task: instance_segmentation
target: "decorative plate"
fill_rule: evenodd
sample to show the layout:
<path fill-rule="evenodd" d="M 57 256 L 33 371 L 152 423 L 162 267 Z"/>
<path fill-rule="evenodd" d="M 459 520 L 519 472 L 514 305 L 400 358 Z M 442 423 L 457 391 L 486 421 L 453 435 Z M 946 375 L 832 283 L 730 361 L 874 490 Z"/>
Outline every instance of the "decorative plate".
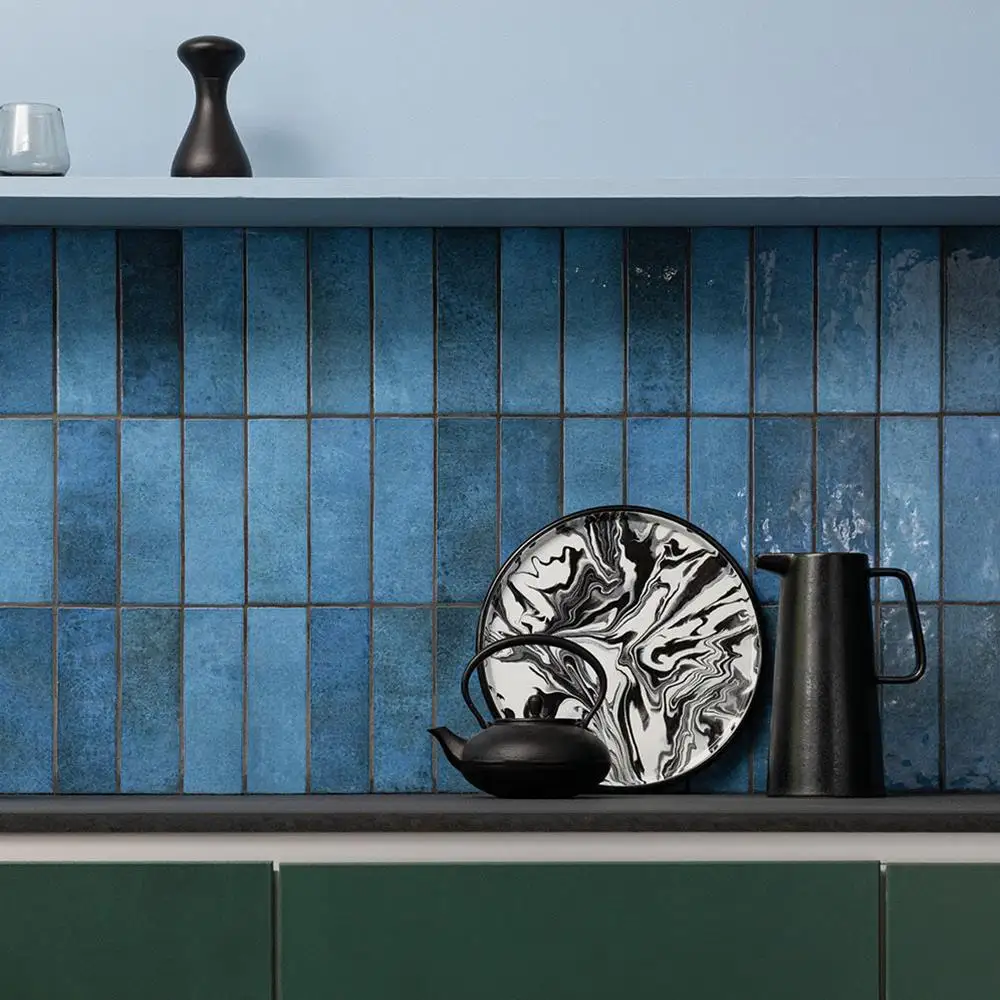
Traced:
<path fill-rule="evenodd" d="M 613 764 L 604 787 L 649 786 L 681 777 L 706 763 L 725 746 L 748 711 L 761 670 L 760 616 L 744 572 L 719 543 L 687 521 L 656 510 L 624 506 L 596 508 L 565 516 L 531 537 L 507 560 L 489 589 L 478 623 L 478 648 L 511 635 L 543 632 L 573 639 L 595 654 L 605 669 L 609 692 L 590 727 L 608 746 Z M 484 694 L 498 716 L 577 718 L 590 710 L 598 687 L 585 664 L 555 649 L 529 647 L 488 659 L 480 674 Z"/>

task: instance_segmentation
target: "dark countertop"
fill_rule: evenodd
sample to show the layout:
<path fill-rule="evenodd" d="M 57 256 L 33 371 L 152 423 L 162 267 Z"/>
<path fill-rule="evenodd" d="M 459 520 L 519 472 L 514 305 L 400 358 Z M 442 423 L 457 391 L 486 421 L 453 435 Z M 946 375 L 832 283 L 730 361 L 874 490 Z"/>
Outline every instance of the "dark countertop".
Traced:
<path fill-rule="evenodd" d="M 124 794 L 109 796 L 0 796 L 0 833 L 221 832 L 416 832 L 1000 832 L 1000 794 L 917 794 L 874 799 L 779 799 L 756 795 L 705 795 L 683 794 L 608 795 L 564 800 L 502 800 L 479 795 L 349 795 L 145 796 Z"/>

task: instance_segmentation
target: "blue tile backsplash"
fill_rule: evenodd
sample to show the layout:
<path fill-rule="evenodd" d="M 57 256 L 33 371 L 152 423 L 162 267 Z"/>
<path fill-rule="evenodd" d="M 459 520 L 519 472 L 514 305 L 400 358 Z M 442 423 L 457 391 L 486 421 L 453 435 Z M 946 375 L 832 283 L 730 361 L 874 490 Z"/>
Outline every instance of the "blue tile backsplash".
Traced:
<path fill-rule="evenodd" d="M 886 770 L 892 789 L 1000 790 L 1000 229 L 612 229 L 0 230 L 0 792 L 239 793 L 465 791 L 469 786 L 435 754 L 425 729 L 435 721 L 470 730 L 457 682 L 474 646 L 477 608 L 500 563 L 525 538 L 562 513 L 597 504 L 634 502 L 686 515 L 715 535 L 748 568 L 757 552 L 782 549 L 854 549 L 911 572 L 922 608 L 930 665 L 923 683 L 883 688 Z M 716 762 L 682 786 L 698 792 L 759 792 L 765 787 L 769 693 L 766 679 L 749 722 Z M 905 673 L 912 652 L 897 585 L 884 583 L 877 616 L 884 669 Z M 773 633 L 777 578 L 763 573 L 754 579 Z"/>

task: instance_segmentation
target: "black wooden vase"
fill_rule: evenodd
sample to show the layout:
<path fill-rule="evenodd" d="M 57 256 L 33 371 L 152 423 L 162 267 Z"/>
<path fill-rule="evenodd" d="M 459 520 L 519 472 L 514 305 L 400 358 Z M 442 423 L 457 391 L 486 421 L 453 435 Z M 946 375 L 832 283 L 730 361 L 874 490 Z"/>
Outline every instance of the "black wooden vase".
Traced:
<path fill-rule="evenodd" d="M 227 38 L 216 36 L 199 36 L 181 43 L 177 51 L 178 58 L 189 69 L 194 81 L 196 98 L 193 114 L 172 163 L 170 175 L 178 177 L 251 177 L 252 173 L 250 162 L 234 126 L 227 105 L 227 93 L 230 77 L 245 58 L 245 50 L 239 43 Z"/>

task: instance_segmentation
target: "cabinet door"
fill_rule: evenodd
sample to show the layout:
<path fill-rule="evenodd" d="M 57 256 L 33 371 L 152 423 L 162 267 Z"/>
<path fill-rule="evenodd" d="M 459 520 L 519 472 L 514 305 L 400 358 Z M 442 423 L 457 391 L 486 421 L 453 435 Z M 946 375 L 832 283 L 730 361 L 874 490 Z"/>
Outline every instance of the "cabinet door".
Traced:
<path fill-rule="evenodd" d="M 33 864 L 0 866 L 0 995 L 11 1000 L 220 1000 L 269 1000 L 271 990 L 271 868 L 266 865 L 205 865 Z"/>
<path fill-rule="evenodd" d="M 962 997 L 998 997 L 1000 987 L 1000 865 L 950 864 L 889 865 L 886 878 L 886 1000 L 950 1000 Z"/>
<path fill-rule="evenodd" d="M 474 996 L 478 1000 L 535 1000 L 578 997 L 710 997 L 714 1000 L 876 1000 L 878 989 L 878 865 L 874 864 L 659 864 L 281 866 L 280 945 L 283 1000 L 399 1000 L 437 1000 L 451 996 Z"/>

